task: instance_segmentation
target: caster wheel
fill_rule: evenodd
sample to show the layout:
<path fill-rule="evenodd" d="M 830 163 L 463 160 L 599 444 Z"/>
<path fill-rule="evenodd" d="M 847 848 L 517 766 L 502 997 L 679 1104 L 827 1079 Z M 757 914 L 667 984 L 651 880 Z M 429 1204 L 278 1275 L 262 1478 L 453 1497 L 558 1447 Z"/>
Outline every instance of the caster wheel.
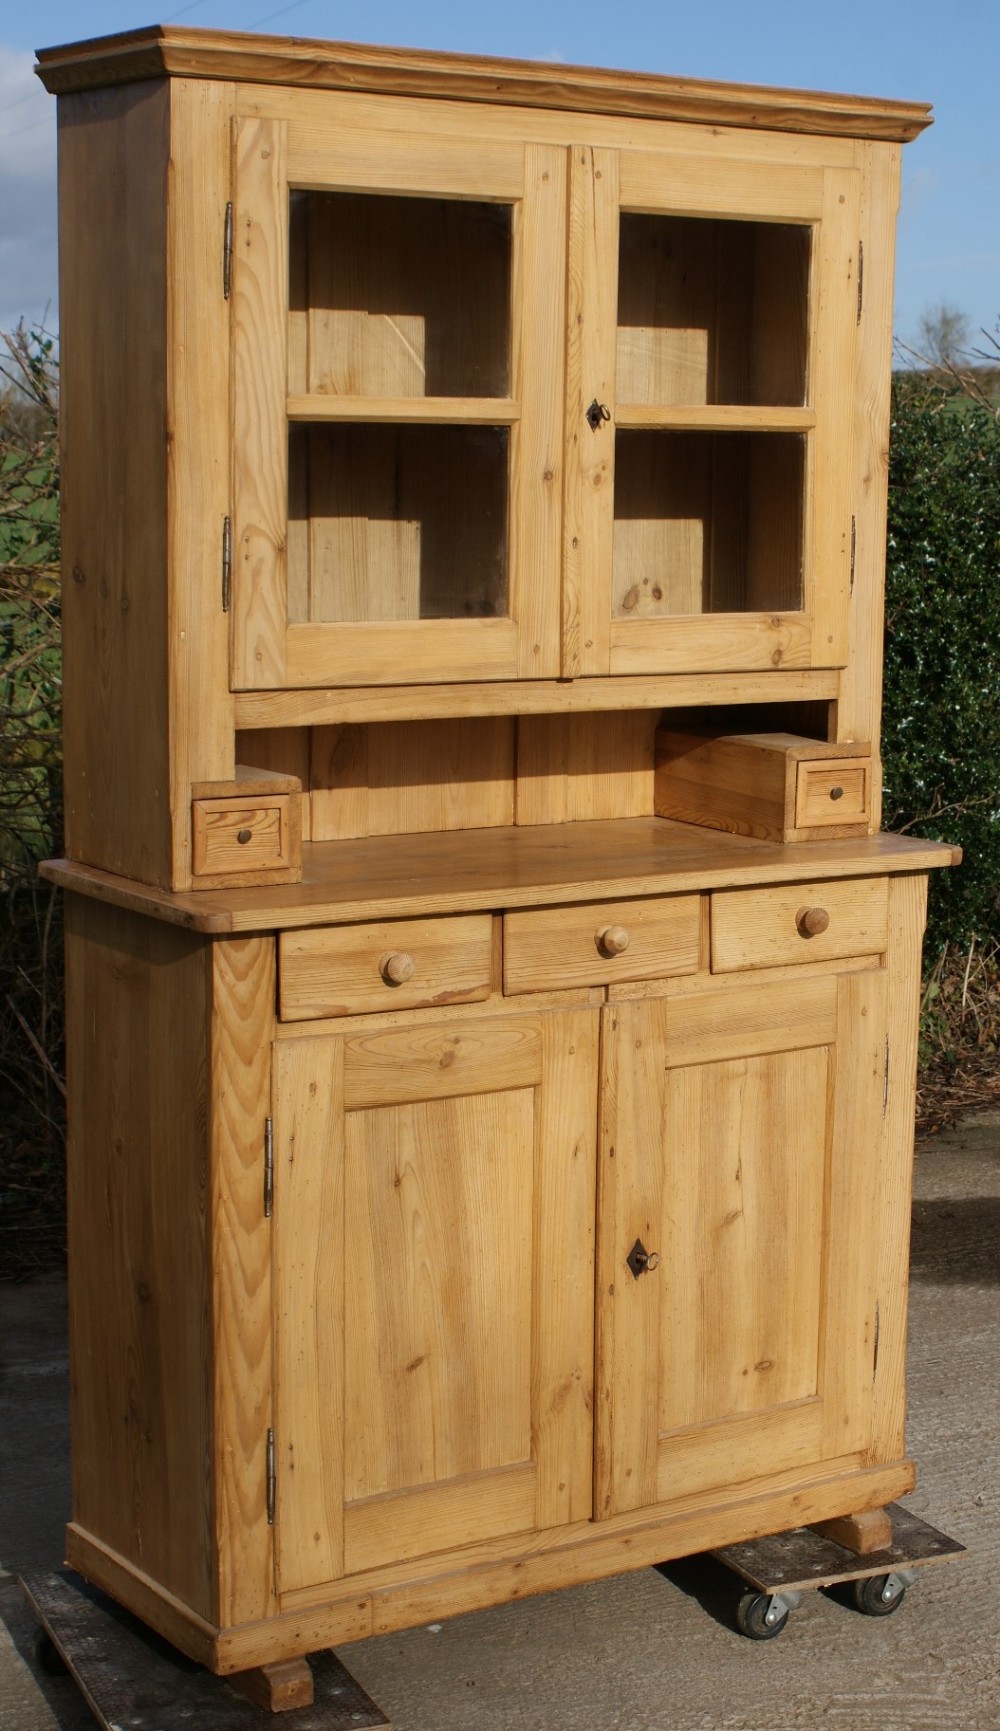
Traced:
<path fill-rule="evenodd" d="M 34 1654 L 40 1669 L 49 1675 L 55 1676 L 65 1674 L 67 1667 L 52 1638 L 44 1628 L 40 1628 L 36 1633 L 34 1641 Z"/>
<path fill-rule="evenodd" d="M 750 1639 L 760 1641 L 773 1639 L 780 1635 L 788 1621 L 789 1611 L 774 1600 L 770 1595 L 748 1591 L 740 1598 L 736 1611 L 736 1624 L 740 1632 Z"/>
<path fill-rule="evenodd" d="M 852 1585 L 851 1594 L 854 1607 L 865 1616 L 882 1617 L 892 1614 L 898 1609 L 906 1594 L 906 1586 L 897 1576 L 891 1574 L 858 1579 Z"/>

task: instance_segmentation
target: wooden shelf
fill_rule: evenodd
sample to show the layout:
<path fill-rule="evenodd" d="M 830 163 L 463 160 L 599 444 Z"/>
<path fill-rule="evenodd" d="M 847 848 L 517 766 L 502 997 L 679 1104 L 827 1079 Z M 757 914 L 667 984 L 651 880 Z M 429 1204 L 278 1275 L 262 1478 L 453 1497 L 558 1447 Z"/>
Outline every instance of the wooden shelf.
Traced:
<path fill-rule="evenodd" d="M 625 429 L 709 431 L 807 432 L 817 425 L 816 412 L 811 408 L 730 404 L 660 405 L 656 404 L 621 404 L 616 407 L 613 418 L 616 426 Z"/>
<path fill-rule="evenodd" d="M 286 402 L 289 421 L 308 423 L 333 422 L 445 425 L 477 425 L 500 426 L 513 424 L 520 419 L 520 404 L 509 398 L 423 397 L 386 398 L 336 395 L 331 393 L 291 394 Z"/>
<path fill-rule="evenodd" d="M 243 933 L 381 918 L 489 910 L 778 883 L 927 870 L 954 864 L 961 851 L 934 841 L 883 834 L 856 840 L 783 845 L 709 831 L 692 825 L 653 817 L 524 827 L 499 828 L 304 844 L 302 880 L 299 884 L 231 891 L 167 892 L 66 860 L 45 862 L 41 874 L 61 887 L 204 933 Z"/>

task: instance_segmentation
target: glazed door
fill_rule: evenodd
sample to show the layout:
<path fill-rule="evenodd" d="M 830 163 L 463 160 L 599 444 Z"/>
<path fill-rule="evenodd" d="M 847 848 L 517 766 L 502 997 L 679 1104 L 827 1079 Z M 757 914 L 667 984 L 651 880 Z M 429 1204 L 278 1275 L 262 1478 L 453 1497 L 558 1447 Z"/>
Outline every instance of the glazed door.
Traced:
<path fill-rule="evenodd" d="M 447 1021 L 411 1028 L 281 1042 L 275 1055 L 275 1195 L 277 1550 L 281 1593 L 483 1541 L 589 1518 L 592 1506 L 593 1258 L 598 1011 L 567 1012 Z"/>
<path fill-rule="evenodd" d="M 876 969 L 795 982 L 741 983 L 703 995 L 624 1003 L 604 1011 L 603 1101 L 599 1174 L 598 1302 L 595 1513 L 598 1518 L 809 1468 L 838 1471 L 862 1464 L 870 1441 L 875 1335 L 879 1158 L 886 1028 L 884 974 Z M 637 1241 L 651 1261 L 635 1261 Z"/>
<path fill-rule="evenodd" d="M 237 689 L 527 677 L 558 674 L 565 272 L 566 152 L 562 148 L 436 132 L 425 103 L 418 118 L 381 120 L 379 100 L 301 92 L 236 123 L 232 301 L 233 377 L 232 684 Z"/>
<path fill-rule="evenodd" d="M 850 482 L 854 345 L 858 316 L 859 176 L 856 170 L 803 160 L 789 140 L 756 141 L 742 158 L 736 139 L 716 156 L 575 148 L 571 155 L 564 674 L 626 674 L 840 666 L 845 663 L 853 536 Z"/>

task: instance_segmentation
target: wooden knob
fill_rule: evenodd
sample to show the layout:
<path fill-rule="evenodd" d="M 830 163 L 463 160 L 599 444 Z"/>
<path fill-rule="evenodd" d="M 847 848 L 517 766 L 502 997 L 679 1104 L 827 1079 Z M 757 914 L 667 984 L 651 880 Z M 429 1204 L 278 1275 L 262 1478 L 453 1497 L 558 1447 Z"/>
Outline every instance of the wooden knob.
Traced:
<path fill-rule="evenodd" d="M 832 801 L 836 801 L 842 798 L 844 794 L 844 788 L 840 785 L 835 785 L 830 790 L 829 796 Z"/>
<path fill-rule="evenodd" d="M 799 933 L 804 937 L 810 937 L 821 934 L 828 928 L 830 921 L 829 913 L 823 907 L 804 907 L 799 910 L 796 917 L 796 923 Z"/>
<path fill-rule="evenodd" d="M 384 981 L 391 985 L 398 985 L 409 981 L 415 973 L 415 960 L 408 952 L 388 952 L 380 959 L 379 970 Z"/>
<path fill-rule="evenodd" d="M 237 833 L 237 841 L 241 844 L 245 845 L 252 840 L 252 830 L 248 828 L 242 828 Z"/>
<path fill-rule="evenodd" d="M 599 950 L 605 956 L 612 957 L 622 954 L 629 947 L 630 935 L 627 929 L 621 926 L 608 926 L 599 930 L 596 935 L 596 943 Z"/>

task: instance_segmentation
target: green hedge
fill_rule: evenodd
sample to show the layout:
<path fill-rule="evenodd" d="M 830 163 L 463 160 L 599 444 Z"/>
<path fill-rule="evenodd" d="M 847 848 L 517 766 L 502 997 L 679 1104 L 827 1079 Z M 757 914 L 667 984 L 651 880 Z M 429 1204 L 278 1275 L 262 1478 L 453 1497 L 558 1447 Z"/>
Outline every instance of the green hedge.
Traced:
<path fill-rule="evenodd" d="M 1000 425 L 989 411 L 905 374 L 894 382 L 891 438 L 883 731 L 884 827 L 959 842 L 966 852 L 960 870 L 934 874 L 927 951 L 933 957 L 948 940 L 961 944 L 998 937 L 1000 874 Z"/>

